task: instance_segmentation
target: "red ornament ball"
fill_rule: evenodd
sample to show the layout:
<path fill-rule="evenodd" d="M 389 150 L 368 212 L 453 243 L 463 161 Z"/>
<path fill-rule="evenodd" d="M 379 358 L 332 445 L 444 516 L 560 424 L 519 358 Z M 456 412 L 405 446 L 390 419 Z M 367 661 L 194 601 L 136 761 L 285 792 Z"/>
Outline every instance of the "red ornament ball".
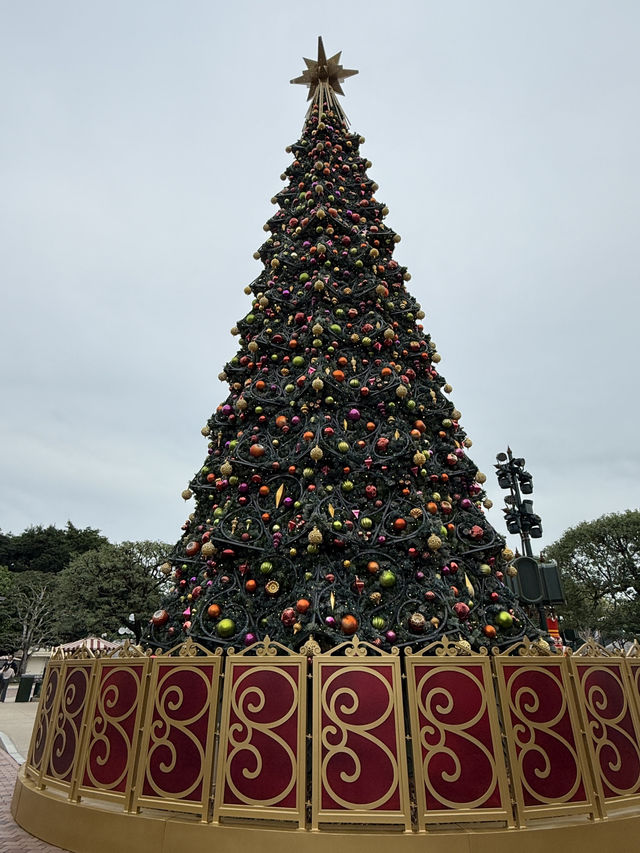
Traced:
<path fill-rule="evenodd" d="M 284 609 L 281 615 L 281 619 L 282 623 L 286 626 L 292 626 L 297 620 L 297 616 L 296 611 L 293 607 L 289 607 Z"/>
<path fill-rule="evenodd" d="M 469 615 L 470 609 L 467 604 L 462 602 L 458 602 L 453 607 L 454 611 L 458 617 L 461 621 L 465 621 Z"/>
<path fill-rule="evenodd" d="M 169 618 L 169 613 L 165 610 L 161 609 L 154 612 L 151 622 L 156 626 L 162 626 L 167 622 Z"/>

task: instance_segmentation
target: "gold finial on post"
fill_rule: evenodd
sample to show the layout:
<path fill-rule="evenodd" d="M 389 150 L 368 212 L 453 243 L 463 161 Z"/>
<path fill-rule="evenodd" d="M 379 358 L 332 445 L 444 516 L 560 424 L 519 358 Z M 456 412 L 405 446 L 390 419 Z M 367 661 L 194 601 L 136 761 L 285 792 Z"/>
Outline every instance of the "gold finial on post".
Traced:
<path fill-rule="evenodd" d="M 341 51 L 327 59 L 321 36 L 318 40 L 318 60 L 304 59 L 307 69 L 298 77 L 291 80 L 291 84 L 300 84 L 309 86 L 308 98 L 311 102 L 307 116 L 309 115 L 313 107 L 317 102 L 319 114 L 329 108 L 333 109 L 344 122 L 348 124 L 347 118 L 337 99 L 336 94 L 344 95 L 341 84 L 345 79 L 358 73 L 358 70 L 344 69 L 340 63 Z"/>

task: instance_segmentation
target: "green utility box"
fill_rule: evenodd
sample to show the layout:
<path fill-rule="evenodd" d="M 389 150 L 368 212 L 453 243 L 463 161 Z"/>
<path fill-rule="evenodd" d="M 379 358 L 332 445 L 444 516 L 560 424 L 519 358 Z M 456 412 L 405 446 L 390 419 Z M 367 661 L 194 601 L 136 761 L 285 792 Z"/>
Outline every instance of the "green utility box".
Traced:
<path fill-rule="evenodd" d="M 29 702 L 31 698 L 35 677 L 34 675 L 22 675 L 20 679 L 15 699 L 16 702 Z"/>

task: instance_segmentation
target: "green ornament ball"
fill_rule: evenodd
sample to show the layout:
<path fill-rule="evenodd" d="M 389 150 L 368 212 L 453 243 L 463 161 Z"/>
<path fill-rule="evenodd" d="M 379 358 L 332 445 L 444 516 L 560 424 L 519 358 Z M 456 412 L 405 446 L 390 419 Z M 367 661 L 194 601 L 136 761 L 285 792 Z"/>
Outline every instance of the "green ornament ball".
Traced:
<path fill-rule="evenodd" d="M 380 574 L 380 578 L 379 578 L 381 586 L 385 588 L 390 588 L 394 586 L 396 582 L 396 577 L 395 573 L 390 570 L 385 570 Z"/>
<path fill-rule="evenodd" d="M 513 617 L 506 611 L 500 611 L 495 618 L 495 622 L 500 628 L 507 629 L 511 627 L 513 623 Z"/>
<path fill-rule="evenodd" d="M 216 627 L 216 632 L 220 637 L 225 638 L 232 636 L 235 632 L 235 623 L 231 618 L 227 618 L 220 620 Z"/>

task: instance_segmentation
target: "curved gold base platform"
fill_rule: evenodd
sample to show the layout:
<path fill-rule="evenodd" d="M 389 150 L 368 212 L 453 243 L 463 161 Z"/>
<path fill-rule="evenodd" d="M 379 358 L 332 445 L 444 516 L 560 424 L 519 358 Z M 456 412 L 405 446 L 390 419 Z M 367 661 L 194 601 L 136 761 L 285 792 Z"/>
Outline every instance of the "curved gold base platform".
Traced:
<path fill-rule="evenodd" d="M 308 853 L 356 853 L 361 850 L 371 853 L 389 853 L 390 849 L 410 853 L 512 853 L 516 844 L 519 853 L 538 853 L 546 849 L 562 850 L 566 853 L 599 853 L 603 850 L 629 850 L 629 841 L 640 834 L 640 807 L 623 809 L 602 821 L 563 818 L 537 822 L 529 827 L 518 829 L 471 829 L 462 825 L 448 831 L 438 830 L 430 833 L 348 830 L 341 832 L 231 825 L 207 824 L 181 815 L 127 814 L 104 803 L 73 803 L 52 791 L 37 788 L 20 770 L 10 810 L 17 823 L 34 836 L 75 853 L 168 853 L 189 849 L 189 853 L 236 853 L 240 849 L 262 853 L 280 853 L 292 844 L 303 844 Z"/>

